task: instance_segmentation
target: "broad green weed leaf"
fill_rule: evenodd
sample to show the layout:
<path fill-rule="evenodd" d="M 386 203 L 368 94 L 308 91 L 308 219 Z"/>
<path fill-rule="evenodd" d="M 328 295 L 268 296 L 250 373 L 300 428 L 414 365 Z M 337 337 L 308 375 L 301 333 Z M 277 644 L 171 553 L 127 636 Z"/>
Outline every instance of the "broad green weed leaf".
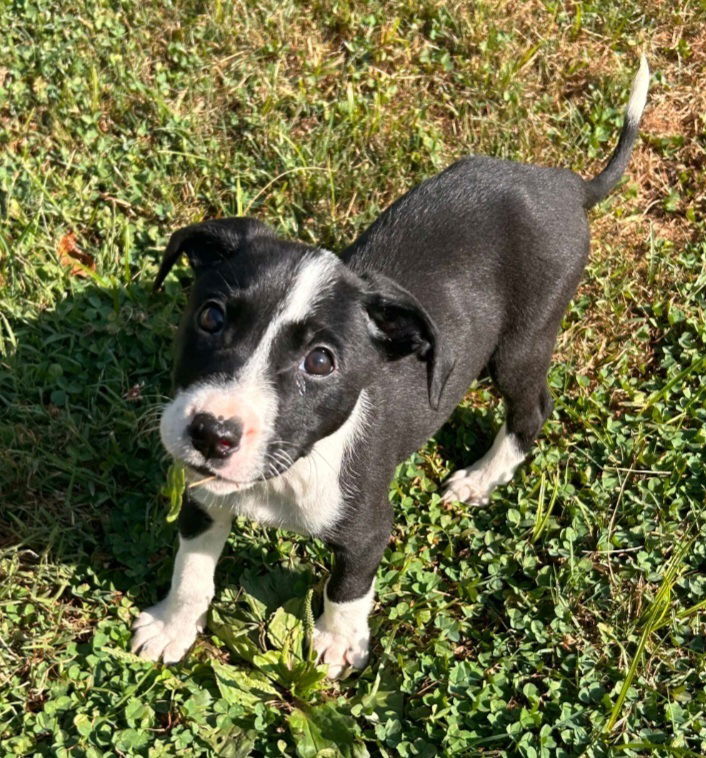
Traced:
<path fill-rule="evenodd" d="M 271 679 L 285 686 L 289 686 L 291 671 L 285 664 L 283 660 L 281 651 L 268 651 L 253 657 L 253 664 Z"/>
<path fill-rule="evenodd" d="M 234 655 L 250 663 L 260 653 L 260 649 L 250 636 L 253 625 L 235 617 L 222 614 L 217 608 L 212 608 L 209 615 L 208 624 L 209 628 L 219 639 L 223 641 Z"/>
<path fill-rule="evenodd" d="M 308 699 L 316 692 L 322 689 L 326 686 L 328 666 L 324 664 L 317 666 L 310 662 L 306 662 L 295 667 L 292 673 L 292 683 L 291 688 L 292 694 L 304 700 Z"/>
<path fill-rule="evenodd" d="M 265 621 L 269 612 L 268 605 L 249 592 L 244 587 L 241 598 L 250 610 L 253 618 L 259 621 Z"/>
<path fill-rule="evenodd" d="M 332 702 L 305 709 L 296 708 L 288 717 L 289 727 L 296 744 L 298 758 L 364 758 L 370 755 L 359 737 L 359 728 L 351 717 L 340 712 Z"/>
<path fill-rule="evenodd" d="M 216 679 L 216 683 L 223 698 L 230 703 L 241 705 L 247 708 L 252 708 L 264 700 L 279 699 L 279 694 L 266 677 L 256 671 L 245 671 L 215 660 L 211 663 Z"/>
<path fill-rule="evenodd" d="M 263 574 L 257 573 L 253 570 L 245 570 L 240 578 L 240 584 L 245 593 L 244 599 L 253 607 L 253 611 L 259 613 L 258 619 L 264 620 L 278 608 L 294 597 L 303 597 L 306 593 L 311 584 L 311 576 L 309 571 L 296 571 L 280 566 L 275 566 Z"/>
<path fill-rule="evenodd" d="M 269 640 L 273 647 L 281 649 L 296 656 L 299 660 L 303 659 L 304 630 L 302 621 L 292 614 L 287 612 L 281 606 L 271 617 L 268 624 L 267 635 Z"/>
<path fill-rule="evenodd" d="M 212 749 L 214 754 L 220 758 L 250 758 L 257 741 L 257 732 L 254 730 L 244 730 L 236 726 L 225 727 L 218 727 L 206 737 Z"/>
<path fill-rule="evenodd" d="M 169 500 L 169 509 L 165 520 L 169 523 L 173 522 L 178 518 L 182 505 L 184 492 L 186 485 L 184 465 L 176 461 L 171 464 L 167 473 L 167 480 L 162 492 Z"/>

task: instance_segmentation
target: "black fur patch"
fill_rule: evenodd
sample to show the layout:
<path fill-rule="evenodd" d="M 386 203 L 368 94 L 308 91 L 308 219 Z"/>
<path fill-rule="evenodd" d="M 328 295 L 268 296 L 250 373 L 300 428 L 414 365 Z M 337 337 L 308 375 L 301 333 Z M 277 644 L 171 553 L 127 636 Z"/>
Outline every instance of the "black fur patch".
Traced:
<path fill-rule="evenodd" d="M 207 531 L 213 522 L 211 516 L 206 512 L 196 503 L 187 496 L 186 496 L 179 515 L 178 524 L 179 532 L 182 538 L 187 539 L 192 539 Z"/>

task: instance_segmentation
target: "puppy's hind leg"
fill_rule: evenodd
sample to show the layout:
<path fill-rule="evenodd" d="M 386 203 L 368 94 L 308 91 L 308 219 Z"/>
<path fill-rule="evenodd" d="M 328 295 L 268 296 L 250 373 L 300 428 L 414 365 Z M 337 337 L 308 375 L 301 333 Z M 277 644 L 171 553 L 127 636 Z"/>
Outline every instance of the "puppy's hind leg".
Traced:
<path fill-rule="evenodd" d="M 443 497 L 444 502 L 460 501 L 476 506 L 487 504 L 494 489 L 498 486 L 509 482 L 518 466 L 522 463 L 553 408 L 553 403 L 546 384 L 546 377 L 554 342 L 552 338 L 540 347 L 532 344 L 529 357 L 522 349 L 514 350 L 509 346 L 497 351 L 490 363 L 491 374 L 506 402 L 507 416 L 490 449 L 485 455 L 469 467 L 457 470 L 448 478 Z"/>

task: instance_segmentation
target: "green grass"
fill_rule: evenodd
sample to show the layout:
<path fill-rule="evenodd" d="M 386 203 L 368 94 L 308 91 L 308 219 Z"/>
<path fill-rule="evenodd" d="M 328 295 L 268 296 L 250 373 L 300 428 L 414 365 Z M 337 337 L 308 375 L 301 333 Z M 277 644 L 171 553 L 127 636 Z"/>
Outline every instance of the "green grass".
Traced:
<path fill-rule="evenodd" d="M 699 2 L 458 3 L 423 2 L 136 2 L 17 0 L 0 9 L 0 371 L 0 751 L 1 755 L 449 756 L 697 756 L 706 754 L 706 653 L 703 609 L 706 602 L 704 498 L 706 287 L 704 36 L 706 8 Z M 592 213 L 592 261 L 566 318 L 549 380 L 557 407 L 529 464 L 482 509 L 441 507 L 437 486 L 449 470 L 483 452 L 502 416 L 495 392 L 481 381 L 435 439 L 400 467 L 391 488 L 397 525 L 380 569 L 371 664 L 361 675 L 333 684 L 322 679 L 303 645 L 330 558 L 323 544 L 237 522 L 219 568 L 218 592 L 209 632 L 180 667 L 153 666 L 126 653 L 132 618 L 168 587 L 175 535 L 161 491 L 167 466 L 155 427 L 169 388 L 170 342 L 183 298 L 184 267 L 158 296 L 149 293 L 160 252 L 172 229 L 207 216 L 249 212 L 295 238 L 341 250 L 394 197 L 465 153 L 479 152 L 594 172 L 614 146 L 639 50 L 646 50 L 654 73 L 643 135 L 623 187 Z M 71 233 L 87 258 L 71 263 Z"/>

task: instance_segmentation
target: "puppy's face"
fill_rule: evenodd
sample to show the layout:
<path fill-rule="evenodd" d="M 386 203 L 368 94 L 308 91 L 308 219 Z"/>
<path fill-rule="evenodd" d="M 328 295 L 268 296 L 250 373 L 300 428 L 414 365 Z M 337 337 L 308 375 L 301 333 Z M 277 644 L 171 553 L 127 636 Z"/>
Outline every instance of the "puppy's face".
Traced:
<path fill-rule="evenodd" d="M 203 486 L 217 494 L 226 494 L 281 474 L 322 439 L 336 431 L 350 415 L 362 390 L 376 378 L 383 362 L 414 353 L 433 363 L 433 339 L 425 315 L 403 290 L 385 294 L 353 273 L 331 252 L 277 239 L 267 227 L 249 219 L 225 219 L 188 227 L 172 236 L 158 279 L 158 286 L 182 250 L 188 252 L 196 277 L 179 331 L 174 377 L 177 395 L 163 413 L 160 432 L 166 451 L 192 469 L 190 478 L 204 480 Z"/>

